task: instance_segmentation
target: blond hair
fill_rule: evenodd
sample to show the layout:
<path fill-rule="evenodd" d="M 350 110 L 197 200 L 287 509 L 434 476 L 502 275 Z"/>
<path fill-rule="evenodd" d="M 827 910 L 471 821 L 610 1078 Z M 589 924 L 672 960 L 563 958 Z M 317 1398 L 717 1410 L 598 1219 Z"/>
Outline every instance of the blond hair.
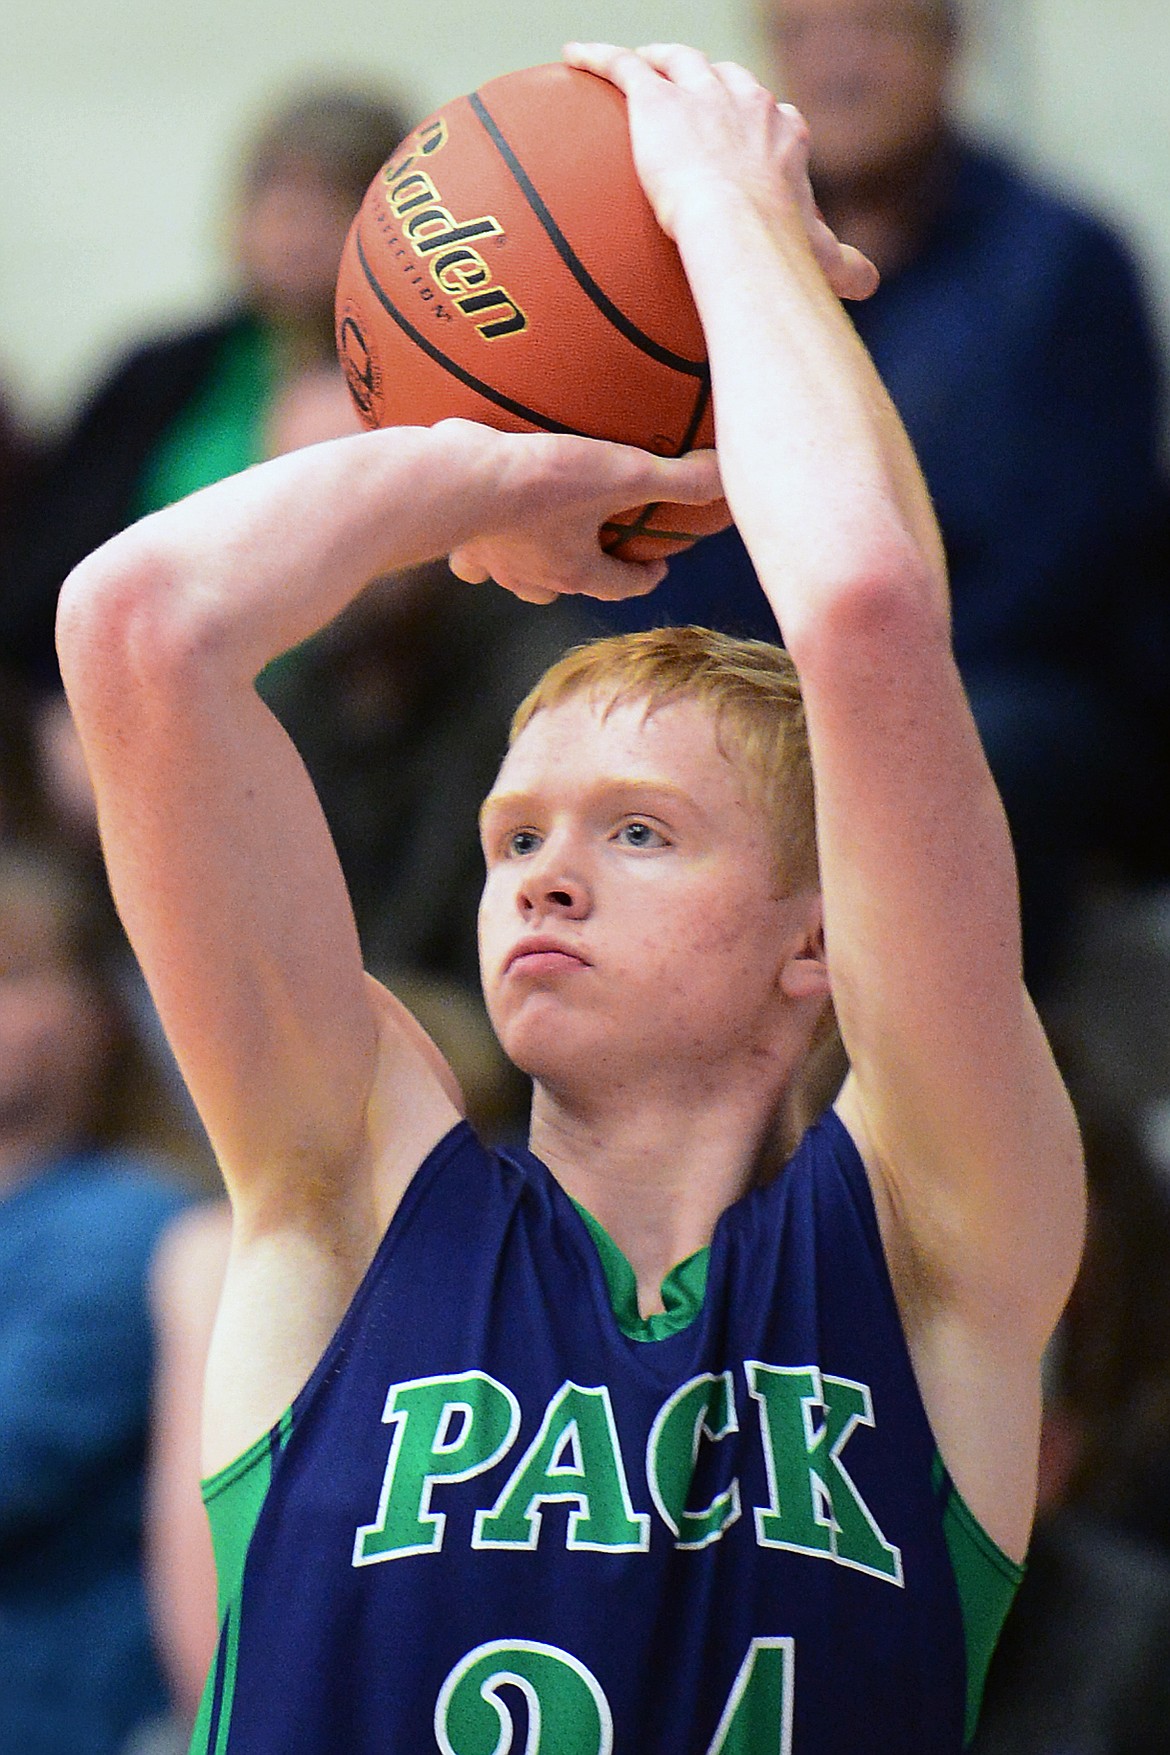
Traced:
<path fill-rule="evenodd" d="M 793 891 L 818 886 L 812 770 L 803 705 L 794 665 L 784 649 L 758 640 L 739 639 L 699 626 L 661 628 L 600 638 L 572 648 L 547 671 L 516 710 L 509 739 L 510 746 L 537 713 L 584 694 L 608 707 L 631 701 L 644 701 L 649 712 L 674 700 L 693 700 L 713 714 L 719 748 L 747 780 L 769 822 L 783 887 Z"/>

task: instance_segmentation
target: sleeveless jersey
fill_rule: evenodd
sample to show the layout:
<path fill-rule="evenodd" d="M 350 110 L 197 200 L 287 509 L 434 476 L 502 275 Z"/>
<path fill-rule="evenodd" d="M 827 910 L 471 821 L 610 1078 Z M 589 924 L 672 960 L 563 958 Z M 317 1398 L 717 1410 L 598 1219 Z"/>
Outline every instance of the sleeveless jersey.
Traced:
<path fill-rule="evenodd" d="M 710 1246 L 668 1277 L 665 1316 L 638 1318 L 632 1269 L 609 1240 L 528 1151 L 489 1153 L 461 1123 L 419 1169 L 314 1377 L 270 1436 L 206 1486 L 221 1571 L 222 1635 L 192 1747 L 207 1755 L 745 1755 L 957 1755 L 970 1731 L 984 1667 L 1019 1573 L 971 1520 L 941 1466 L 919 1394 L 888 1277 L 866 1174 L 847 1131 L 830 1111 L 770 1186 L 750 1192 L 721 1215 Z"/>

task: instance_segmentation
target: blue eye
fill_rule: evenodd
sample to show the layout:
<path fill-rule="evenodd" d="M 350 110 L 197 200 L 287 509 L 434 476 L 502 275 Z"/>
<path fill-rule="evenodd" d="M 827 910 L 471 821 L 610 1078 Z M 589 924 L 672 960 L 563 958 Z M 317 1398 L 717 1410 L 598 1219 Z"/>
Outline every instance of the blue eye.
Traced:
<path fill-rule="evenodd" d="M 616 839 L 631 847 L 642 848 L 665 846 L 666 842 L 663 836 L 649 824 L 640 820 L 634 820 L 623 825 L 617 834 Z"/>
<path fill-rule="evenodd" d="M 536 832 L 529 829 L 521 829 L 511 833 L 507 840 L 507 852 L 510 857 L 523 857 L 534 852 L 540 844 L 540 837 Z"/>

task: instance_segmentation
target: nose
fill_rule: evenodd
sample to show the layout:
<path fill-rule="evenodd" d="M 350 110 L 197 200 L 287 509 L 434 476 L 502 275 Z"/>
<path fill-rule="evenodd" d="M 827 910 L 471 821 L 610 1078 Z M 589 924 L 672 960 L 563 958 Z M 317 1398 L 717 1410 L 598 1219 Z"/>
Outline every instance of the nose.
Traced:
<path fill-rule="evenodd" d="M 568 857 L 566 849 L 551 838 L 524 864 L 518 894 L 518 905 L 526 920 L 546 916 L 582 920 L 592 907 L 590 887 L 577 863 Z"/>

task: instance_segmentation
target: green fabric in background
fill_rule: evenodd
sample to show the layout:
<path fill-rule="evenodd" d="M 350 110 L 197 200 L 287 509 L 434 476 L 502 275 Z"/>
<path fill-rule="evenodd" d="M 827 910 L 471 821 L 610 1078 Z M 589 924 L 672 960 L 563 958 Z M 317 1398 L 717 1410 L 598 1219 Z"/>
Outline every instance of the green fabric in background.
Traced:
<path fill-rule="evenodd" d="M 142 517 L 263 459 L 265 429 L 276 380 L 275 350 L 268 332 L 256 322 L 235 328 L 226 338 L 214 368 L 203 387 L 173 423 L 148 461 L 136 500 L 135 517 Z"/>

